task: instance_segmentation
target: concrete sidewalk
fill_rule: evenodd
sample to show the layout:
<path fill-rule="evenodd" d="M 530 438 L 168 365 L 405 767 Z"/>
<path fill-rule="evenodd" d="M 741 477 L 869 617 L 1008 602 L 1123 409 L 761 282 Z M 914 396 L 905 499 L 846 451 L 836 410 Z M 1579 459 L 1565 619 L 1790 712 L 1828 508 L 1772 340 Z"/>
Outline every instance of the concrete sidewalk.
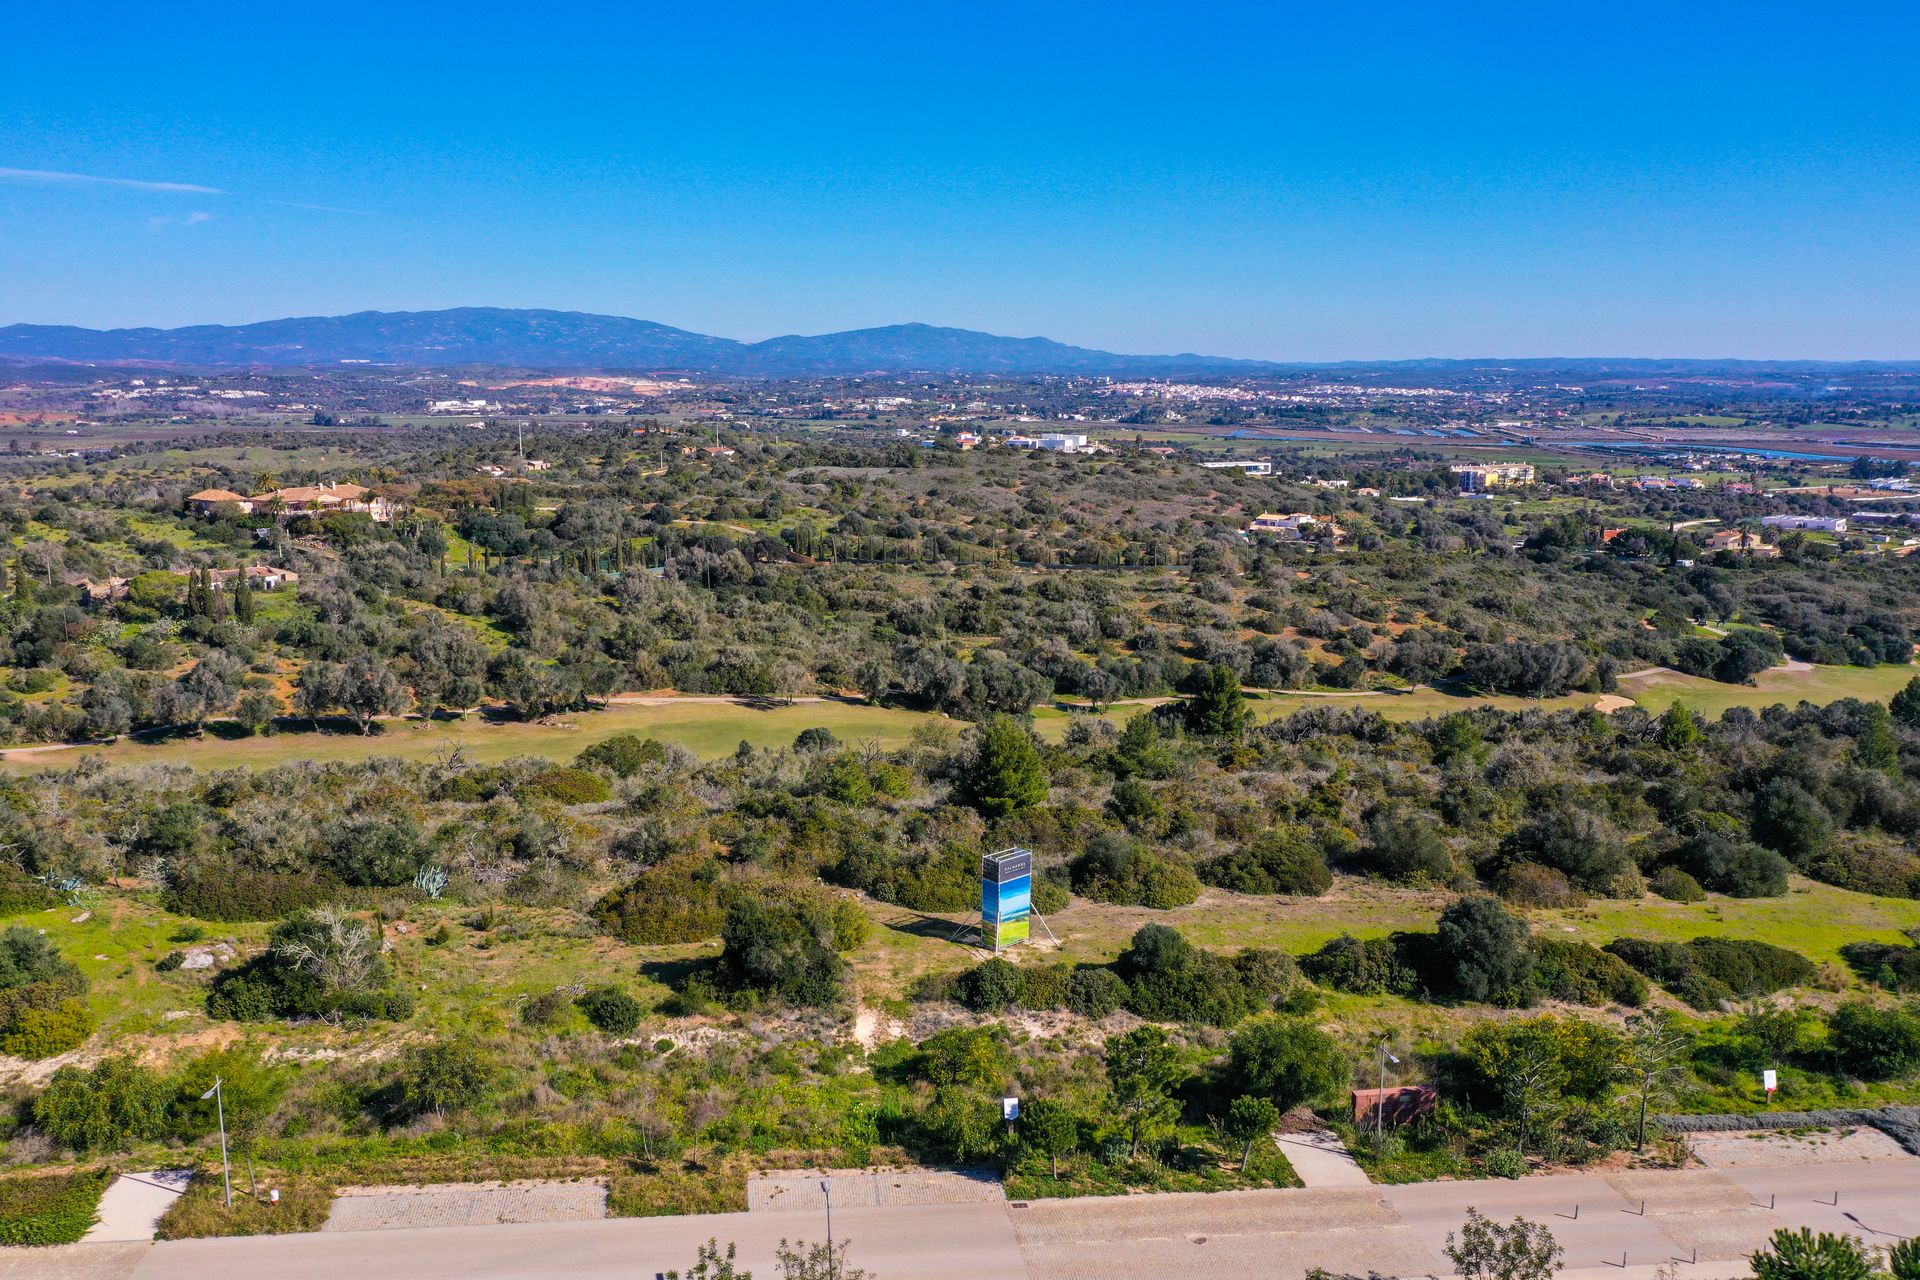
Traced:
<path fill-rule="evenodd" d="M 1276 1135 L 1275 1140 L 1306 1188 L 1335 1187 L 1362 1187 L 1371 1185 L 1371 1181 L 1338 1136 L 1330 1129 L 1317 1128 Z"/>
<path fill-rule="evenodd" d="M 176 1169 L 120 1174 L 106 1190 L 100 1202 L 98 1220 L 83 1238 L 83 1243 L 124 1242 L 149 1242 L 153 1240 L 159 1221 L 187 1188 L 191 1178 L 191 1170 Z"/>

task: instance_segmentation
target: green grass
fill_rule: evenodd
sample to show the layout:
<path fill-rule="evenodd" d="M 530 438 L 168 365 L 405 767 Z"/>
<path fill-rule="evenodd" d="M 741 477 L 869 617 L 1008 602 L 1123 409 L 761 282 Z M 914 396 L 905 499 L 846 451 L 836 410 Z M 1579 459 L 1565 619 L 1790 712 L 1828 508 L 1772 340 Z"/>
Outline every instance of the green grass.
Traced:
<path fill-rule="evenodd" d="M 1802 672 L 1776 669 L 1759 674 L 1754 685 L 1731 685 L 1670 671 L 1621 681 L 1621 692 L 1652 713 L 1659 713 L 1675 702 L 1683 702 L 1691 709 L 1713 718 L 1736 706 L 1758 709 L 1779 703 L 1791 705 L 1803 700 L 1822 705 L 1848 697 L 1884 702 L 1920 673 L 1911 665 L 1884 665 L 1872 668 L 1821 666 Z"/>
<path fill-rule="evenodd" d="M 80 1240 L 96 1219 L 98 1206 L 109 1179 L 106 1169 L 81 1169 L 0 1179 L 0 1245 L 8 1246 L 69 1244 Z"/>
<path fill-rule="evenodd" d="M 104 893 L 85 904 L 22 915 L 6 922 L 44 931 L 91 981 L 89 1004 L 99 1022 L 99 1031 L 115 1038 L 204 1026 L 202 978 L 181 969 L 162 974 L 153 965 L 172 950 L 211 946 L 225 940 L 241 951 L 263 939 L 268 926 L 252 924 L 214 924 L 204 926 L 205 936 L 197 943 L 175 943 L 168 937 L 189 922 L 137 897 Z"/>
<path fill-rule="evenodd" d="M 384 723 L 378 733 L 287 731 L 256 737 L 123 741 L 110 746 L 7 755 L 0 767 L 13 773 L 72 768 L 86 755 L 117 763 L 182 763 L 205 769 L 264 768 L 295 761 L 348 761 L 384 756 L 423 760 L 457 747 L 475 762 L 495 762 L 522 755 L 568 761 L 586 747 L 617 734 L 635 733 L 685 747 L 704 759 L 728 755 L 743 741 L 762 748 L 785 747 L 806 727 L 824 726 L 845 742 L 877 741 L 884 749 L 903 746 L 918 725 L 944 719 L 926 714 L 838 702 L 802 703 L 764 707 L 688 700 L 661 705 L 616 704 L 604 710 L 566 716 L 556 723 L 489 723 L 476 716 L 463 721 L 400 721 Z"/>
<path fill-rule="evenodd" d="M 688 700 L 656 705 L 617 704 L 602 710 L 572 714 L 553 724 L 482 721 L 394 721 L 373 735 L 293 730 L 257 737 L 124 741 L 108 747 L 12 751 L 0 756 L 0 770 L 17 773 L 73 767 L 84 754 L 117 763 L 185 763 L 201 768 L 264 768 L 296 760 L 349 761 L 379 756 L 424 759 L 457 747 L 475 761 L 494 762 L 520 755 L 567 760 L 591 744 L 628 731 L 685 747 L 706 760 L 729 754 L 743 741 L 760 748 L 783 747 L 808 726 L 827 727 L 845 742 L 876 741 L 883 749 L 905 745 L 917 726 L 933 722 L 964 730 L 965 724 L 928 713 L 839 702 L 765 706 Z M 1728 685 L 1667 671 L 1622 682 L 1622 694 L 1655 714 L 1677 700 L 1710 717 L 1736 705 L 1757 708 L 1806 700 L 1824 704 L 1847 696 L 1884 701 L 1916 674 L 1913 667 L 1883 666 L 1875 668 L 1817 667 L 1809 672 L 1767 671 L 1751 686 Z M 1425 688 L 1411 692 L 1383 691 L 1355 697 L 1332 697 L 1285 691 L 1254 695 L 1251 709 L 1260 723 L 1313 706 L 1372 711 L 1394 721 L 1417 721 L 1483 705 L 1509 711 L 1590 708 L 1598 699 L 1589 693 L 1542 699 L 1470 695 Z M 1059 742 L 1079 713 L 1043 706 L 1034 713 L 1035 729 L 1044 740 Z M 1156 699 L 1111 705 L 1099 717 L 1119 725 L 1150 707 Z M 281 596 L 267 596 L 263 608 L 281 608 Z"/>
<path fill-rule="evenodd" d="M 1683 904 L 1655 898 L 1628 900 L 1596 900 L 1579 909 L 1536 913 L 1542 930 L 1599 944 L 1624 936 L 1680 941 L 1706 936 L 1761 940 L 1799 951 L 1817 962 L 1840 963 L 1839 946 L 1854 941 L 1903 942 L 1903 931 L 1920 925 L 1920 901 L 1867 895 L 1795 878 L 1785 898 L 1739 899 L 1712 897 L 1701 903 Z"/>

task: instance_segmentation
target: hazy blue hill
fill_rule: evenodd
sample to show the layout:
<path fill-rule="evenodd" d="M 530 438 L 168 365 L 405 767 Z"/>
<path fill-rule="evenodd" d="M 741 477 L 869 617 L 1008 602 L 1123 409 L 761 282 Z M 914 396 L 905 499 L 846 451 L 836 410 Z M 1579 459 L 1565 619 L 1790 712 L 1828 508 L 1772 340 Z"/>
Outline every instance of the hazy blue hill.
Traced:
<path fill-rule="evenodd" d="M 875 374 L 1061 374 L 1139 376 L 1259 375 L 1314 370 L 1343 377 L 1406 379 L 1430 372 L 1456 378 L 1569 375 L 1585 379 L 1730 376 L 1914 369 L 1914 364 L 1618 358 L 1447 359 L 1291 364 L 1194 355 L 1126 355 L 1078 347 L 1041 337 L 1014 338 L 969 330 L 912 323 L 809 336 L 789 335 L 750 344 L 632 318 L 536 309 L 457 308 L 422 312 L 361 312 L 342 316 L 288 318 L 243 325 L 101 330 L 24 324 L 0 327 L 0 360 L 214 366 L 323 366 L 355 361 L 412 366 L 497 366 L 560 370 L 679 370 L 752 377 L 794 377 Z"/>
<path fill-rule="evenodd" d="M 560 311 L 462 308 L 427 312 L 362 312 L 344 316 L 291 318 L 244 325 L 94 330 L 64 326 L 14 325 L 0 329 L 0 358 L 43 360 L 170 363 L 186 365 L 327 365 L 350 361 L 423 366 L 502 365 L 543 368 L 687 369 L 726 374 L 776 377 L 873 372 L 1133 373 L 1215 369 L 1266 370 L 1277 366 L 1196 356 L 1135 357 L 1090 350 L 1039 338 L 1009 338 L 968 330 L 909 324 L 823 335 L 781 337 L 751 345 L 634 319 Z"/>
<path fill-rule="evenodd" d="M 657 367 L 718 368 L 744 349 L 743 344 L 640 320 L 572 312 L 486 308 L 461 308 L 426 312 L 362 312 L 344 316 L 290 318 L 236 326 L 197 326 L 175 329 L 92 330 L 61 326 L 16 325 L 0 329 L 0 356 L 95 361 L 146 361 L 200 365 L 307 365 L 359 360 L 404 365 L 506 365 L 548 367 Z"/>
<path fill-rule="evenodd" d="M 1277 368 L 1272 364 L 1193 355 L 1161 356 L 1130 356 L 1068 345 L 1042 337 L 1010 338 L 977 331 L 913 323 L 813 336 L 785 336 L 752 345 L 747 352 L 747 366 L 739 371 L 784 377 L 797 373 L 836 374 L 909 371 L 1029 374 L 1058 373 L 1098 374 L 1171 370 L 1236 369 L 1255 371 Z"/>

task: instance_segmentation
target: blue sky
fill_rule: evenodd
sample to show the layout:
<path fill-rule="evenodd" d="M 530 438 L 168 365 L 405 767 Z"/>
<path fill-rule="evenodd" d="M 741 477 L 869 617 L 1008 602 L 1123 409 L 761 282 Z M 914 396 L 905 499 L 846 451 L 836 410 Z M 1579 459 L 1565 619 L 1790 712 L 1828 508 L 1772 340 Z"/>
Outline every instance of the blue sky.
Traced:
<path fill-rule="evenodd" d="M 1188 351 L 1285 359 L 1568 354 L 1920 359 L 1920 17 L 1907 4 L 1658 4 L 809 4 L 374 6 L 208 3 L 14 7 L 0 77 L 0 321 L 165 325 L 448 305 L 544 306 L 626 314 L 744 339 L 920 319 L 1135 352 Z"/>

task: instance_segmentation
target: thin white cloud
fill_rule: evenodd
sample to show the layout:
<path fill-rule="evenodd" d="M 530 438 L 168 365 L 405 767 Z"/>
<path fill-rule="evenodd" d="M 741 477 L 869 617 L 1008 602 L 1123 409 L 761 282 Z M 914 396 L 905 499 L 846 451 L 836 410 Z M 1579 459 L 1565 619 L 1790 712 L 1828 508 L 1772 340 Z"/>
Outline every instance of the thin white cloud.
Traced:
<path fill-rule="evenodd" d="M 205 211 L 193 211 L 177 217 L 159 216 L 149 218 L 147 224 L 150 229 L 158 229 L 169 226 L 192 226 L 210 221 L 214 215 Z"/>
<path fill-rule="evenodd" d="M 63 172 L 0 167 L 0 180 L 76 185 L 104 185 L 155 192 L 218 195 L 227 194 L 222 189 L 196 184 L 150 181 Z"/>
<path fill-rule="evenodd" d="M 262 203 L 288 208 L 309 211 L 366 217 L 375 216 L 366 211 L 327 205 L 269 199 L 263 199 Z"/>

